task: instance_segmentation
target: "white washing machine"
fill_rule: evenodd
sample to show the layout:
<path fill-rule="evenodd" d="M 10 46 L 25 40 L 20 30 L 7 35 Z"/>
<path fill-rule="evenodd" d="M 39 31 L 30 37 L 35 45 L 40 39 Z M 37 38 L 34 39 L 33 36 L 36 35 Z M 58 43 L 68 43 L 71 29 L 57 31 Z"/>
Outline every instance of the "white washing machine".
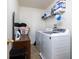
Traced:
<path fill-rule="evenodd" d="M 37 34 L 38 37 L 36 38 L 38 38 L 37 41 L 38 42 L 39 40 L 39 43 L 37 43 L 38 48 L 39 46 L 40 51 L 40 55 L 42 58 L 43 59 L 70 59 L 70 34 L 68 29 L 59 29 L 55 30 L 51 32 L 38 31 Z"/>

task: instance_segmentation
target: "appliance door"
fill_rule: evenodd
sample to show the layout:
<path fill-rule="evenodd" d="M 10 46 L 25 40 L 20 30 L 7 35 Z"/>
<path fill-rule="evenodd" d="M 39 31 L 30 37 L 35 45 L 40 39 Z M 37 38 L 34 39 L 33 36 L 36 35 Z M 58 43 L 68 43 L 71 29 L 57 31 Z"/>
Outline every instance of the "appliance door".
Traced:
<path fill-rule="evenodd" d="M 60 35 L 55 37 L 54 44 L 54 51 L 55 57 L 53 58 L 58 59 L 70 59 L 70 37 L 67 33 L 67 35 Z"/>
<path fill-rule="evenodd" d="M 36 46 L 39 50 L 39 43 L 40 45 L 39 41 L 39 36 L 40 38 L 39 33 L 40 32 L 36 32 Z"/>
<path fill-rule="evenodd" d="M 39 51 L 41 50 L 41 43 L 42 37 L 42 33 L 38 32 L 36 32 L 36 45 Z"/>
<path fill-rule="evenodd" d="M 41 52 L 44 58 L 45 59 L 53 59 L 54 57 L 54 53 L 53 55 L 54 51 L 54 41 L 51 36 L 43 35 L 42 39 L 43 37 L 41 44 Z M 52 48 L 53 48 L 53 49 L 52 50 Z"/>

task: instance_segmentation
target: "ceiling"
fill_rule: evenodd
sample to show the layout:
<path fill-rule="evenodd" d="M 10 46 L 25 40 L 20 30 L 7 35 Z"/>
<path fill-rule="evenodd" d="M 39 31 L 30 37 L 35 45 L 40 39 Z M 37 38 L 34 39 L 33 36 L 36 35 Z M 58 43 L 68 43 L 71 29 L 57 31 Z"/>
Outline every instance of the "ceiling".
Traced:
<path fill-rule="evenodd" d="M 54 0 L 18 0 L 19 2 L 20 7 L 21 6 L 30 7 L 42 9 L 45 9 L 52 4 Z"/>

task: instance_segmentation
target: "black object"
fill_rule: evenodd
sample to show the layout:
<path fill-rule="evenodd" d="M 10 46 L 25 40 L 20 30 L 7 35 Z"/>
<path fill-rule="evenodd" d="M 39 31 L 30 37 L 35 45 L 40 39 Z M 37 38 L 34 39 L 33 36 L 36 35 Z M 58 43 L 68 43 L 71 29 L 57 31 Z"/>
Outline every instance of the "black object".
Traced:
<path fill-rule="evenodd" d="M 47 19 L 46 15 L 45 13 L 42 17 L 42 19 L 45 19 L 43 20 Z"/>
<path fill-rule="evenodd" d="M 20 23 L 14 23 L 14 26 L 17 27 L 21 27 Z"/>
<path fill-rule="evenodd" d="M 22 26 L 20 27 L 26 27 L 28 25 L 24 23 L 19 24 Z"/>
<path fill-rule="evenodd" d="M 21 48 L 17 48 L 13 47 L 12 48 L 10 52 L 10 59 L 25 59 L 25 53 L 26 55 L 25 50 L 26 49 Z"/>
<path fill-rule="evenodd" d="M 34 46 L 36 46 L 36 40 L 34 43 Z"/>
<path fill-rule="evenodd" d="M 51 15 L 49 16 L 48 17 L 46 13 L 41 17 L 44 21 L 45 20 L 51 17 Z"/>
<path fill-rule="evenodd" d="M 15 38 L 14 31 L 15 33 L 14 28 L 14 24 L 15 16 L 15 12 L 13 12 L 12 17 L 12 39 L 15 40 Z"/>
<path fill-rule="evenodd" d="M 28 25 L 24 23 L 14 23 L 14 26 L 17 27 L 26 27 Z"/>
<path fill-rule="evenodd" d="M 51 37 L 48 38 L 51 40 Z"/>

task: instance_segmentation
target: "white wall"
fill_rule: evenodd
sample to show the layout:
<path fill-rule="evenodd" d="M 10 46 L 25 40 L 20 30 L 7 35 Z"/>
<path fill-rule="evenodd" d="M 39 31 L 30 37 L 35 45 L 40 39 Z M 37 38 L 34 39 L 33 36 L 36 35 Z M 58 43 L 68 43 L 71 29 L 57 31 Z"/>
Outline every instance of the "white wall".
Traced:
<path fill-rule="evenodd" d="M 70 0 L 66 0 L 66 11 L 63 15 L 63 17 L 62 22 L 60 26 L 66 28 L 68 28 L 71 32 L 72 30 L 72 1 Z M 53 4 L 48 7 L 49 8 L 53 7 L 53 6 L 56 2 L 58 0 L 55 0 Z M 49 18 L 52 19 L 54 20 L 54 23 L 56 23 L 55 18 Z M 48 24 L 50 21 L 48 22 L 47 20 Z M 53 24 L 52 22 L 51 24 Z M 50 26 L 50 25 L 49 24 L 49 26 Z"/>
<path fill-rule="evenodd" d="M 18 10 L 19 6 L 18 5 L 18 1 L 16 0 L 7 0 L 7 39 L 12 39 L 12 14 L 15 10 L 15 20 L 17 20 L 19 16 L 18 15 Z M 9 59 L 9 52 L 11 48 L 11 45 L 8 45 L 7 48 L 7 59 Z"/>
<path fill-rule="evenodd" d="M 15 10 L 15 20 L 18 19 L 18 7 L 19 9 L 18 5 L 18 1 L 16 0 L 7 0 L 7 38 L 10 39 L 12 38 L 12 14 Z"/>
<path fill-rule="evenodd" d="M 23 22 L 27 24 L 30 28 L 30 35 L 31 43 L 33 44 L 35 41 L 35 31 L 38 30 L 43 29 L 45 27 L 45 23 L 41 18 L 41 17 L 43 10 L 34 8 L 24 7 L 21 6 L 19 10 L 20 22 Z"/>
<path fill-rule="evenodd" d="M 69 29 L 70 29 L 71 36 L 71 40 L 70 43 L 71 43 L 70 52 L 71 58 L 69 59 L 72 59 L 72 1 L 70 0 L 66 0 L 66 13 L 64 15 L 63 20 L 64 18 L 63 25 L 63 26 Z"/>
<path fill-rule="evenodd" d="M 71 32 L 72 30 L 72 1 L 70 0 L 66 0 L 66 12 L 64 14 L 63 20 L 64 18 L 63 22 L 63 26 L 70 29 Z"/>

